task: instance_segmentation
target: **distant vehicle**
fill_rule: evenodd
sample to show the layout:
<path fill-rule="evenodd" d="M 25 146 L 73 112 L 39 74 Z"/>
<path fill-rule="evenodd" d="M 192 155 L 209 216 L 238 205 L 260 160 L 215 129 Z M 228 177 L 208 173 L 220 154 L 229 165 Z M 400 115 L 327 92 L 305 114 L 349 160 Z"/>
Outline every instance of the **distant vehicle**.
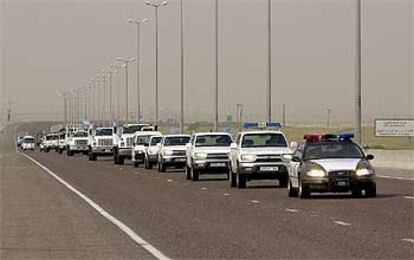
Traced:
<path fill-rule="evenodd" d="M 259 128 L 264 130 L 249 130 L 240 132 L 237 137 L 236 142 L 231 145 L 229 179 L 231 187 L 246 188 L 247 181 L 258 179 L 278 179 L 280 187 L 287 187 L 288 179 L 288 175 L 286 163 L 282 161 L 282 155 L 291 152 L 288 142 L 284 134 L 278 130 L 281 126 L 277 123 L 260 124 L 256 123 L 246 123 L 244 128 Z M 297 143 L 292 143 L 293 147 Z"/>
<path fill-rule="evenodd" d="M 88 146 L 89 136 L 88 131 L 84 130 L 77 130 L 70 133 L 70 136 L 67 137 L 66 142 L 66 152 L 68 156 L 72 156 L 76 153 L 79 153 L 88 154 Z"/>
<path fill-rule="evenodd" d="M 136 132 L 145 131 L 156 131 L 158 127 L 153 125 L 147 124 L 125 124 L 125 125 L 115 128 L 113 140 L 113 153 L 114 163 L 120 165 L 124 164 L 125 159 L 131 159 L 131 155 L 132 151 L 134 137 Z"/>
<path fill-rule="evenodd" d="M 186 178 L 194 181 L 198 181 L 201 174 L 218 173 L 224 173 L 228 176 L 230 146 L 232 143 L 232 137 L 229 133 L 212 132 L 207 133 L 194 133 L 191 137 L 190 141 L 187 145 L 186 154 L 187 158 L 186 173 Z"/>
<path fill-rule="evenodd" d="M 163 135 L 159 132 L 155 131 L 139 131 L 141 132 L 136 132 L 135 135 L 133 143 L 133 148 L 131 154 L 131 159 L 134 165 L 134 167 L 139 167 L 140 164 L 144 164 L 145 160 L 146 153 L 152 136 L 161 136 Z"/>
<path fill-rule="evenodd" d="M 99 155 L 100 156 L 112 156 L 113 154 L 113 128 L 111 127 L 99 127 L 95 129 L 90 129 L 89 136 L 88 148 L 89 152 L 88 151 L 90 161 L 96 161 Z"/>
<path fill-rule="evenodd" d="M 288 169 L 290 178 L 288 188 L 289 197 L 296 197 L 305 198 L 310 197 L 312 192 L 333 192 L 338 193 L 351 191 L 353 196 L 357 197 L 361 196 L 364 192 L 367 197 L 376 197 L 376 187 L 375 170 L 369 161 L 373 159 L 373 155 L 365 155 L 359 146 L 352 141 L 354 134 L 344 134 L 336 135 L 329 134 L 325 135 L 304 135 L 305 142 L 301 144 L 292 156 L 286 155 L 283 158 L 289 162 Z"/>
<path fill-rule="evenodd" d="M 45 152 L 49 152 L 52 149 L 57 149 L 58 145 L 58 134 L 56 133 L 48 133 L 46 136 L 46 138 L 44 144 L 44 150 Z"/>
<path fill-rule="evenodd" d="M 64 128 L 59 129 L 58 134 L 58 147 L 56 148 L 58 153 L 60 154 L 64 153 L 63 152 L 66 148 L 66 140 L 68 132 L 67 127 L 62 127 Z"/>
<path fill-rule="evenodd" d="M 178 134 L 180 135 L 168 135 L 164 136 L 161 142 L 157 146 L 159 150 L 158 152 L 157 167 L 158 172 L 166 172 L 167 167 L 184 168 L 186 165 L 186 145 L 190 139 L 190 135 Z"/>
<path fill-rule="evenodd" d="M 21 149 L 24 150 L 35 150 L 35 138 L 32 136 L 24 136 L 23 138 L 23 142 L 21 144 Z"/>
<path fill-rule="evenodd" d="M 20 149 L 21 147 L 22 142 L 23 144 L 24 136 L 17 136 L 16 144 L 17 148 L 18 148 Z"/>
<path fill-rule="evenodd" d="M 145 169 L 152 169 L 153 167 L 153 165 L 157 164 L 159 148 L 157 145 L 160 143 L 163 138 L 161 134 L 160 136 L 151 136 L 148 147 L 145 151 L 144 165 Z"/>

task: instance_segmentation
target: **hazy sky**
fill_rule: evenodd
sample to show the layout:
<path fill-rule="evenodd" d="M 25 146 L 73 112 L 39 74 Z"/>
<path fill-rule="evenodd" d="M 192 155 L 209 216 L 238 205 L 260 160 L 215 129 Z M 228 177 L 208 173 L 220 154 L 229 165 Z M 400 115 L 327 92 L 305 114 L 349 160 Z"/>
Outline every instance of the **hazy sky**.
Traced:
<path fill-rule="evenodd" d="M 89 80 L 119 57 L 136 57 L 136 29 L 127 23 L 127 18 L 149 18 L 150 22 L 142 27 L 142 102 L 144 115 L 149 121 L 153 119 L 155 75 L 154 12 L 153 8 L 145 6 L 143 0 L 1 0 L 0 22 L 1 74 L 0 102 L 13 101 L 15 112 L 20 114 L 37 113 L 47 116 L 55 116 L 62 110 L 61 101 L 56 95 L 58 91 L 86 85 Z M 331 108 L 334 123 L 352 122 L 354 90 L 355 34 L 355 0 L 273 0 L 273 70 L 273 114 L 276 122 L 280 120 L 282 104 L 286 102 L 288 121 L 321 123 L 325 121 L 327 108 Z M 413 65 L 414 55 L 414 0 L 362 0 L 363 59 L 362 64 L 363 118 L 368 124 L 373 117 L 414 117 Z M 236 102 L 245 104 L 246 119 L 264 121 L 266 111 L 267 35 L 267 0 L 220 0 L 219 58 L 220 66 L 219 78 L 220 86 L 220 116 L 223 121 L 227 114 L 234 114 Z M 184 0 L 186 116 L 188 120 L 212 120 L 213 112 L 214 64 L 214 0 Z M 170 0 L 168 5 L 160 9 L 160 115 L 161 119 L 179 115 L 180 63 L 180 33 L 179 0 Z M 130 94 L 131 110 L 135 109 L 136 93 L 136 64 L 130 67 Z"/>

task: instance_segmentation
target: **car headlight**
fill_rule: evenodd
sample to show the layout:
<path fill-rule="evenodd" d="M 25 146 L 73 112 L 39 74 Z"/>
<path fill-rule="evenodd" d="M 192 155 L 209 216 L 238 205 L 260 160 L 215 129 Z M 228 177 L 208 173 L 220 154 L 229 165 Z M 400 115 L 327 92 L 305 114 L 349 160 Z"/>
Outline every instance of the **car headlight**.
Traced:
<path fill-rule="evenodd" d="M 138 150 L 137 153 L 139 154 L 143 154 L 143 151 L 142 150 Z"/>
<path fill-rule="evenodd" d="M 241 155 L 240 159 L 242 160 L 240 161 L 248 162 L 252 162 L 256 161 L 257 156 L 256 155 L 248 154 L 244 154 L 242 155 Z"/>
<path fill-rule="evenodd" d="M 164 156 L 169 156 L 173 155 L 173 151 L 171 150 L 163 150 L 162 153 Z"/>
<path fill-rule="evenodd" d="M 321 169 L 312 169 L 306 173 L 307 176 L 314 177 L 323 177 L 325 176 L 325 172 Z"/>
<path fill-rule="evenodd" d="M 197 160 L 202 160 L 207 158 L 207 153 L 197 152 L 195 153 L 194 154 L 194 159 Z"/>
<path fill-rule="evenodd" d="M 369 168 L 360 168 L 356 170 L 356 175 L 359 176 L 364 176 L 373 174 L 373 170 Z"/>

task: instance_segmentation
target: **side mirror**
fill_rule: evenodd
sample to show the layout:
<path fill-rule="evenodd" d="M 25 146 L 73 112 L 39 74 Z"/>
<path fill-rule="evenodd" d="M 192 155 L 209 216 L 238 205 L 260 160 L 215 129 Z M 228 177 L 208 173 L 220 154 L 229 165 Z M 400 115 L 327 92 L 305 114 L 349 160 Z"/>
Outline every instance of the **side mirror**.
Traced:
<path fill-rule="evenodd" d="M 291 142 L 290 144 L 290 148 L 294 150 L 296 150 L 297 146 L 298 148 L 298 143 L 296 142 Z"/>
<path fill-rule="evenodd" d="M 296 162 L 301 162 L 301 159 L 299 157 L 295 156 L 293 157 L 292 157 L 291 161 Z"/>
<path fill-rule="evenodd" d="M 238 147 L 236 143 L 232 143 L 230 146 L 231 149 L 237 149 Z"/>
<path fill-rule="evenodd" d="M 284 154 L 280 157 L 282 157 L 282 161 L 287 162 L 291 161 L 293 157 L 293 155 L 289 154 Z"/>
<path fill-rule="evenodd" d="M 367 156 L 366 154 L 366 159 L 369 160 L 373 160 L 374 159 L 374 155 L 370 154 L 368 154 Z"/>

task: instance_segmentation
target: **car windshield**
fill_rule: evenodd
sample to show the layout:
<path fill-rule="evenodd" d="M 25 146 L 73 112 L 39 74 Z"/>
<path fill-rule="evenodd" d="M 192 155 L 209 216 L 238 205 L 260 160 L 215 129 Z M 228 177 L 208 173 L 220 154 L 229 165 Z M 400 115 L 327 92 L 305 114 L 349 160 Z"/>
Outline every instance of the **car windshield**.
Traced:
<path fill-rule="evenodd" d="M 183 136 L 176 136 L 172 137 L 166 137 L 164 142 L 164 146 L 176 146 L 185 145 L 189 142 L 190 138 L 191 137 Z"/>
<path fill-rule="evenodd" d="M 50 136 L 46 136 L 46 140 L 58 140 L 58 136 L 56 135 L 48 135 Z"/>
<path fill-rule="evenodd" d="M 136 145 L 141 145 L 148 146 L 149 144 L 149 140 L 150 142 L 151 135 L 147 135 L 143 136 L 138 136 L 137 138 Z"/>
<path fill-rule="evenodd" d="M 156 145 L 161 142 L 162 138 L 161 136 L 157 137 L 153 137 L 151 140 L 151 144 L 149 145 Z"/>
<path fill-rule="evenodd" d="M 35 142 L 34 138 L 25 138 L 24 141 L 26 143 L 34 143 Z"/>
<path fill-rule="evenodd" d="M 245 134 L 242 143 L 242 147 L 245 148 L 268 147 L 287 147 L 287 142 L 285 138 L 282 134 L 274 133 L 266 133 L 262 134 Z"/>
<path fill-rule="evenodd" d="M 112 129 L 97 129 L 95 133 L 96 136 L 112 136 Z"/>
<path fill-rule="evenodd" d="M 138 131 L 142 131 L 140 130 L 144 127 L 146 127 L 146 125 L 131 125 L 133 126 L 125 127 L 123 129 L 123 133 L 126 134 L 133 134 Z"/>
<path fill-rule="evenodd" d="M 304 159 L 307 160 L 323 159 L 336 158 L 363 158 L 364 156 L 360 148 L 355 144 L 351 142 L 334 142 L 330 143 L 316 143 L 308 145 L 305 149 L 304 154 Z"/>
<path fill-rule="evenodd" d="M 85 131 L 77 131 L 79 132 L 74 132 L 73 135 L 73 137 L 88 137 L 88 133 Z"/>
<path fill-rule="evenodd" d="M 231 145 L 232 141 L 231 137 L 227 135 L 205 135 L 201 136 L 198 136 L 196 139 L 195 146 L 198 147 L 227 147 Z"/>

